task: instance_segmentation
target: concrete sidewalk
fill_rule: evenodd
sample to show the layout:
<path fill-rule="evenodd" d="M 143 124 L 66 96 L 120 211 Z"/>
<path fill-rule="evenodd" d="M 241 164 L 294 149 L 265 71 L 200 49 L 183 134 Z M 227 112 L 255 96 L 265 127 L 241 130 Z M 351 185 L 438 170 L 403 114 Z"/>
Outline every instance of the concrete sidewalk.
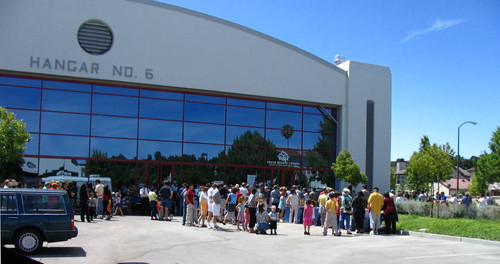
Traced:
<path fill-rule="evenodd" d="M 68 241 L 47 244 L 40 255 L 32 256 L 34 260 L 49 264 L 54 263 L 209 263 L 225 261 L 233 263 L 268 262 L 281 263 L 296 263 L 300 262 L 315 263 L 330 263 L 342 261 L 356 263 L 368 261 L 372 262 L 431 263 L 497 263 L 500 258 L 500 247 L 493 245 L 483 245 L 405 235 L 348 235 L 344 233 L 341 237 L 323 236 L 320 227 L 311 226 L 311 236 L 303 235 L 303 226 L 298 224 L 278 223 L 278 235 L 258 235 L 237 231 L 234 225 L 221 226 L 224 231 L 214 231 L 203 228 L 182 226 L 178 217 L 171 222 L 159 221 L 152 221 L 147 216 L 118 216 L 109 221 L 98 220 L 92 223 L 75 222 L 80 232 L 78 237 Z"/>

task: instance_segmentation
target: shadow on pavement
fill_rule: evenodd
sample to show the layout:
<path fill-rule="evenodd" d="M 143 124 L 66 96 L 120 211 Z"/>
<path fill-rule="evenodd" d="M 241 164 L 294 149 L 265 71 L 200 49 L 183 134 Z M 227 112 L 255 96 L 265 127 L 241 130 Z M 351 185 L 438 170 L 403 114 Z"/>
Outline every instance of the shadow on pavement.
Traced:
<path fill-rule="evenodd" d="M 44 258 L 49 257 L 53 258 L 62 257 L 86 257 L 86 253 L 84 249 L 80 247 L 54 247 L 50 248 L 48 247 L 44 247 L 39 255 L 32 255 L 33 258 Z"/>

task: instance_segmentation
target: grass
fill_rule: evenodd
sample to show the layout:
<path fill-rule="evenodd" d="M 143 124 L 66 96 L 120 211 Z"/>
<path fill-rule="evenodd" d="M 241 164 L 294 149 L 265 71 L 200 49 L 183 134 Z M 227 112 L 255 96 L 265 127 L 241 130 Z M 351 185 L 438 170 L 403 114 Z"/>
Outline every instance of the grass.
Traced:
<path fill-rule="evenodd" d="M 496 220 L 475 219 L 453 218 L 455 219 L 434 218 L 411 215 L 398 214 L 399 220 L 397 224 L 398 229 L 412 231 L 420 231 L 420 229 L 428 229 L 424 232 L 430 233 L 447 235 L 492 240 L 500 241 L 500 221 Z"/>

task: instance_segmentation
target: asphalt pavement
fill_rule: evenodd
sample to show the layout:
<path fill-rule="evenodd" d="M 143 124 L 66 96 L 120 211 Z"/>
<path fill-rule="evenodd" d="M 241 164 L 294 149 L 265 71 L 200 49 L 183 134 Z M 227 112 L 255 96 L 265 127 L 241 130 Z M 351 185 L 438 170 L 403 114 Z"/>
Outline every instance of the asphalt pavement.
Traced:
<path fill-rule="evenodd" d="M 341 237 L 333 237 L 330 231 L 328 236 L 323 236 L 321 227 L 311 226 L 311 235 L 304 235 L 303 225 L 298 224 L 278 223 L 278 235 L 258 235 L 236 230 L 235 226 L 229 224 L 222 227 L 223 231 L 213 231 L 206 228 L 181 226 L 181 217 L 175 217 L 172 222 L 150 220 L 148 216 L 115 216 L 110 221 L 98 220 L 91 223 L 76 222 L 79 232 L 78 237 L 65 242 L 45 243 L 42 252 L 38 255 L 31 256 L 32 259 L 49 264 L 64 263 L 152 263 L 214 263 L 218 262 L 231 263 L 339 263 L 339 261 L 354 263 L 438 263 L 497 263 L 500 258 L 500 247 L 498 243 L 473 243 L 444 237 L 411 235 L 377 235 L 359 234 L 347 235 L 344 231 Z"/>

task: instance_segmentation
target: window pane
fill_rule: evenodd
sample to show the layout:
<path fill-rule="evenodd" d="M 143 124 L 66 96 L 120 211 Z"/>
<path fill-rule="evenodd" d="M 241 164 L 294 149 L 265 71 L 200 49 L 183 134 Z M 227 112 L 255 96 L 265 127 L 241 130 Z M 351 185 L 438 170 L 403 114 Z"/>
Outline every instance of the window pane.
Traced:
<path fill-rule="evenodd" d="M 9 112 L 13 112 L 16 116 L 16 119 L 21 120 L 26 123 L 26 131 L 31 132 L 35 132 L 35 133 L 39 131 L 39 111 L 20 110 L 14 109 L 8 109 Z"/>
<path fill-rule="evenodd" d="M 209 123 L 218 123 L 225 124 L 225 106 L 221 105 L 217 105 L 198 103 L 185 103 L 185 120 L 189 121 L 193 121 Z"/>
<path fill-rule="evenodd" d="M 139 134 L 141 139 L 165 140 L 178 141 L 182 141 L 182 122 L 168 121 L 160 121 L 156 120 L 140 119 Z"/>
<path fill-rule="evenodd" d="M 95 136 L 117 137 L 128 138 L 137 138 L 137 119 L 135 118 L 114 117 L 98 116 L 93 116 L 92 121 L 92 135 Z"/>
<path fill-rule="evenodd" d="M 24 157 L 23 158 L 24 162 L 22 166 L 22 169 L 25 174 L 26 175 L 32 175 L 36 176 L 38 172 L 38 158 Z M 27 177 L 25 176 L 25 183 Z M 25 186 L 25 188 L 30 188 L 26 186 Z"/>
<path fill-rule="evenodd" d="M 243 144 L 249 146 L 263 146 L 264 138 L 264 129 L 256 129 L 252 128 L 240 127 L 227 126 L 227 135 L 226 144 Z"/>
<path fill-rule="evenodd" d="M 31 133 L 31 141 L 28 142 L 26 146 L 27 147 L 25 151 L 24 152 L 25 155 L 38 155 L 39 141 L 39 134 L 37 133 Z"/>
<path fill-rule="evenodd" d="M 158 98 L 166 99 L 181 100 L 181 102 L 184 98 L 184 94 L 180 93 L 165 91 L 160 91 L 148 90 L 144 89 L 140 91 L 140 93 L 141 97 L 145 97 Z"/>
<path fill-rule="evenodd" d="M 36 79 L 26 79 L 22 78 L 8 77 L 0 76 L 0 84 L 14 85 L 18 86 L 37 87 L 41 87 L 41 81 Z"/>
<path fill-rule="evenodd" d="M 285 104 L 279 103 L 274 103 L 268 102 L 267 104 L 267 108 L 269 109 L 273 109 L 287 111 L 291 111 L 302 112 L 302 106 L 298 105 Z"/>
<path fill-rule="evenodd" d="M 208 96 L 204 95 L 190 94 L 186 94 L 185 99 L 186 101 L 201 102 L 213 103 L 220 104 L 225 104 L 226 100 L 224 97 Z"/>
<path fill-rule="evenodd" d="M 22 195 L 24 209 L 25 214 L 65 214 L 65 205 L 63 197 L 59 195 L 53 195 L 45 194 L 43 195 Z"/>
<path fill-rule="evenodd" d="M 90 125 L 90 115 L 80 114 L 53 113 L 50 112 L 42 112 L 42 132 L 45 133 L 66 134 L 79 135 L 89 135 Z"/>
<path fill-rule="evenodd" d="M 184 142 L 215 143 L 224 144 L 224 125 L 195 124 L 197 123 L 185 123 L 184 138 Z"/>
<path fill-rule="evenodd" d="M 88 157 L 89 141 L 89 137 L 69 136 L 45 135 L 41 135 L 41 142 L 40 147 L 41 149 L 40 154 L 43 155 L 64 156 L 83 157 Z"/>
<path fill-rule="evenodd" d="M 93 106 L 92 111 L 97 114 L 116 115 L 136 117 L 138 113 L 138 97 L 117 96 L 107 95 L 94 94 L 93 101 Z"/>
<path fill-rule="evenodd" d="M 140 116 L 144 117 L 175 120 L 182 120 L 183 110 L 183 103 L 179 101 L 160 100 L 150 99 L 141 98 L 140 109 Z"/>
<path fill-rule="evenodd" d="M 86 161 L 83 160 L 65 159 L 41 158 L 39 164 L 40 177 L 57 176 L 58 172 L 63 171 L 71 176 L 79 176 L 81 177 L 86 176 L 85 172 Z M 45 182 L 46 178 L 41 178 L 41 183 Z M 85 155 L 88 156 L 88 153 Z"/>
<path fill-rule="evenodd" d="M 130 88 L 116 87 L 108 86 L 94 85 L 94 87 L 93 91 L 96 93 L 119 94 L 117 95 L 129 95 L 138 96 L 138 89 Z"/>
<path fill-rule="evenodd" d="M 43 81 L 43 87 L 46 88 L 62 89 L 67 90 L 80 91 L 87 92 L 91 92 L 91 85 L 89 84 L 76 83 L 68 82 L 48 81 Z"/>
<path fill-rule="evenodd" d="M 91 96 L 89 93 L 71 92 L 61 91 L 47 90 L 43 90 L 43 109 L 45 110 L 62 111 L 71 112 L 86 113 L 90 113 L 90 108 Z"/>
<path fill-rule="evenodd" d="M 191 157 L 185 157 L 184 160 L 186 162 L 193 162 L 214 163 L 221 163 L 219 155 L 224 153 L 224 146 L 218 145 L 203 144 L 185 143 L 184 146 L 184 156 L 193 156 Z M 205 153 L 207 155 L 201 155 Z"/>
<path fill-rule="evenodd" d="M 318 132 L 322 132 L 323 130 L 327 131 L 331 131 L 331 127 L 332 125 L 330 121 L 328 120 L 326 116 L 318 115 L 304 114 L 304 131 Z"/>
<path fill-rule="evenodd" d="M 305 168 L 318 169 L 330 170 L 332 162 L 334 162 L 334 153 L 324 152 L 311 151 L 307 151 L 304 156 L 303 163 L 303 167 Z"/>
<path fill-rule="evenodd" d="M 306 150 L 313 150 L 330 151 L 334 151 L 333 146 L 334 148 L 333 142 L 334 144 L 335 137 L 333 134 L 329 134 L 315 133 L 304 132 L 303 135 L 304 140 L 303 149 Z"/>
<path fill-rule="evenodd" d="M 286 130 L 287 136 L 289 136 L 288 141 L 287 138 L 283 135 L 282 134 L 282 130 L 267 129 L 267 139 L 273 143 L 276 147 L 281 148 L 289 148 L 300 149 L 301 147 L 301 141 L 302 133 L 297 131 L 294 131 Z"/>
<path fill-rule="evenodd" d="M 228 107 L 227 120 L 227 124 L 242 125 L 251 126 L 264 127 L 265 121 L 265 109 L 258 109 L 239 107 Z"/>
<path fill-rule="evenodd" d="M 246 165 L 261 166 L 265 165 L 264 148 L 260 147 L 250 147 L 236 146 L 228 147 L 226 161 L 227 164 L 238 165 Z"/>
<path fill-rule="evenodd" d="M 156 155 L 161 156 L 167 159 L 175 157 L 182 157 L 182 144 L 173 142 L 161 142 L 155 141 L 139 140 L 139 159 L 147 159 L 150 154 L 153 158 L 155 160 Z"/>
<path fill-rule="evenodd" d="M 134 159 L 137 155 L 136 154 L 137 140 L 116 139 L 96 138 L 91 138 L 91 145 L 92 153 L 97 150 L 103 153 L 107 153 L 107 157 L 111 158 Z"/>
<path fill-rule="evenodd" d="M 20 108 L 33 109 L 40 109 L 40 89 L 30 88 L 9 87 L 9 86 L 0 85 L 0 105 L 4 107 Z"/>
<path fill-rule="evenodd" d="M 282 129 L 281 128 L 285 125 L 289 125 L 293 127 L 293 129 L 300 130 L 302 129 L 302 114 L 300 113 L 285 112 L 279 111 L 274 111 L 270 110 L 268 111 L 267 112 L 267 127 L 278 128 Z"/>
<path fill-rule="evenodd" d="M 260 108 L 265 108 L 265 102 L 261 101 L 250 100 L 238 99 L 232 98 L 228 98 L 228 103 L 226 104 L 231 105 L 244 106 Z"/>
<path fill-rule="evenodd" d="M 17 214 L 18 210 L 17 209 L 17 199 L 16 195 L 10 195 L 6 194 L 8 195 L 1 195 L 0 198 L 1 199 L 0 202 L 1 206 L 0 211 L 2 214 Z"/>

